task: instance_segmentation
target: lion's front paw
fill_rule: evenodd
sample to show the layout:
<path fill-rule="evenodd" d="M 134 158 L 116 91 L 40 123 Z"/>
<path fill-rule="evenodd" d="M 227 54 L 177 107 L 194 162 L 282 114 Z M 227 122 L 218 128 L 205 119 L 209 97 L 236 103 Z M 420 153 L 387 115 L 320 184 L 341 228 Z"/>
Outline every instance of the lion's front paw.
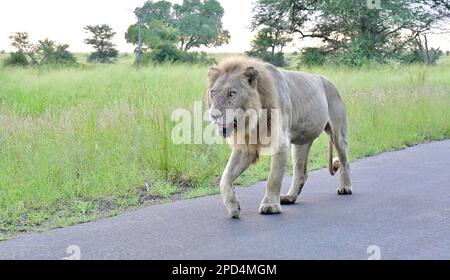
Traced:
<path fill-rule="evenodd" d="M 226 208 L 231 218 L 238 218 L 240 213 L 240 206 L 239 202 L 235 201 L 233 202 L 229 202 L 225 203 Z"/>
<path fill-rule="evenodd" d="M 259 213 L 262 214 L 276 214 L 281 213 L 281 206 L 280 204 L 276 204 L 262 203 L 259 208 Z"/>
<path fill-rule="evenodd" d="M 351 195 L 352 193 L 352 191 L 351 186 L 341 186 L 337 189 L 337 193 L 340 195 Z"/>
<path fill-rule="evenodd" d="M 281 195 L 280 200 L 281 204 L 289 205 L 290 204 L 294 204 L 296 202 L 297 198 L 297 196 L 289 195 Z"/>

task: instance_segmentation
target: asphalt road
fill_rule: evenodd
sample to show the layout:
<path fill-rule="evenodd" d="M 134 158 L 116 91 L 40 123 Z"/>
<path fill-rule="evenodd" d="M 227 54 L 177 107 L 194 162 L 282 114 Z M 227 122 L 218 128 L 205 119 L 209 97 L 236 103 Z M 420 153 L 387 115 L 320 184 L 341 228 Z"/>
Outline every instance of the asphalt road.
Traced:
<path fill-rule="evenodd" d="M 339 176 L 331 177 L 325 169 L 310 173 L 309 179 L 297 204 L 283 206 L 283 213 L 279 215 L 265 216 L 257 214 L 258 205 L 263 196 L 265 183 L 261 182 L 254 186 L 237 190 L 242 209 L 240 219 L 229 219 L 218 195 L 154 206 L 122 214 L 116 217 L 37 234 L 28 234 L 0 243 L 0 259 L 59 259 L 70 256 L 85 259 L 366 259 L 370 258 L 395 259 L 450 259 L 450 140 L 414 146 L 402 151 L 386 153 L 353 162 L 351 168 L 354 195 L 350 196 L 339 196 L 335 193 Z M 284 191 L 288 188 L 291 178 L 287 176 L 284 181 Z M 74 253 L 67 254 L 66 249 L 72 245 L 76 245 Z"/>

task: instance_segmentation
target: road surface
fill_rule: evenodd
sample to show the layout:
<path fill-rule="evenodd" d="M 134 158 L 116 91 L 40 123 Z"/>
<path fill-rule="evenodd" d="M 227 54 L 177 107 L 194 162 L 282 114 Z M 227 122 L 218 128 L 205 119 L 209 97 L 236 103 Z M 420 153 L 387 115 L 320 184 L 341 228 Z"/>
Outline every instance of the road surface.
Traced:
<path fill-rule="evenodd" d="M 311 172 L 299 201 L 294 205 L 283 206 L 283 214 L 266 216 L 257 214 L 258 205 L 263 196 L 265 183 L 261 182 L 251 187 L 237 189 L 242 209 L 240 219 L 229 219 L 218 195 L 160 205 L 125 213 L 115 217 L 36 234 L 25 234 L 11 240 L 0 242 L 0 259 L 60 259 L 68 257 L 86 259 L 366 259 L 371 258 L 394 259 L 450 259 L 450 140 L 415 146 L 401 151 L 385 153 L 351 163 L 351 171 L 354 195 L 350 196 L 339 196 L 335 193 L 339 176 L 331 177 L 326 169 Z M 286 176 L 283 184 L 284 192 L 288 188 L 291 178 Z"/>

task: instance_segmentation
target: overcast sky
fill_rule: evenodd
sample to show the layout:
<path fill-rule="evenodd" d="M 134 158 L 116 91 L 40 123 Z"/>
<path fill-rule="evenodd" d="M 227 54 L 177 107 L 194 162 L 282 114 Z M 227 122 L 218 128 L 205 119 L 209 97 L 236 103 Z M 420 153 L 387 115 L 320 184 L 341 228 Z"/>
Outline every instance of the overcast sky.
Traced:
<path fill-rule="evenodd" d="M 70 44 L 70 50 L 74 52 L 85 52 L 91 49 L 82 42 L 87 35 L 83 30 L 83 26 L 90 24 L 109 24 L 117 33 L 115 40 L 118 49 L 122 52 L 130 52 L 134 49 L 132 45 L 125 43 L 124 34 L 130 24 L 135 22 L 134 14 L 130 11 L 143 4 L 146 0 L 23 0 L 2 0 L 0 4 L 0 50 L 11 51 L 9 36 L 12 32 L 24 31 L 29 33 L 32 41 L 36 41 L 40 39 L 49 38 L 60 43 Z M 205 49 L 206 51 L 223 52 L 242 52 L 250 48 L 250 42 L 253 36 L 248 27 L 251 19 L 252 4 L 253 0 L 219 0 L 225 11 L 223 20 L 224 28 L 229 30 L 231 34 L 231 44 L 217 48 Z M 445 50 L 450 50 L 450 35 L 431 37 L 431 47 L 439 46 Z M 305 44 L 287 49 L 292 51 Z M 181 3 L 183 0 L 172 0 L 171 2 Z M 307 45 L 314 44 L 308 41 Z"/>

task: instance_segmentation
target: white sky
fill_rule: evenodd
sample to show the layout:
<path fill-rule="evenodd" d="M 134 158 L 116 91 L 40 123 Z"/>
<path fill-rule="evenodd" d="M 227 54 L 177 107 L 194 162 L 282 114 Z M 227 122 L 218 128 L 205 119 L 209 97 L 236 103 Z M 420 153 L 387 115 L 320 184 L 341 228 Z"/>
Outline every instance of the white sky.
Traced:
<path fill-rule="evenodd" d="M 124 35 L 129 25 L 135 22 L 134 14 L 130 11 L 143 4 L 146 0 L 33 0 L 2 0 L 0 4 L 0 50 L 11 51 L 9 36 L 12 32 L 23 31 L 28 32 L 33 43 L 40 39 L 49 38 L 59 43 L 69 44 L 72 52 L 85 52 L 90 51 L 89 47 L 82 42 L 87 35 L 83 30 L 83 26 L 90 24 L 109 24 L 117 33 L 115 40 L 118 49 L 122 52 L 129 52 L 133 51 L 133 46 L 125 42 Z M 249 29 L 253 0 L 219 0 L 225 11 L 223 20 L 224 28 L 229 30 L 231 34 L 231 44 L 217 48 L 203 49 L 212 52 L 242 52 L 250 48 L 250 42 L 253 36 Z M 436 35 L 430 38 L 430 46 L 439 47 L 444 50 L 450 50 L 450 35 Z M 287 50 L 294 50 L 301 46 L 297 44 L 297 47 L 292 47 Z M 181 4 L 182 0 L 170 0 Z M 313 44 L 309 41 L 308 45 Z"/>

